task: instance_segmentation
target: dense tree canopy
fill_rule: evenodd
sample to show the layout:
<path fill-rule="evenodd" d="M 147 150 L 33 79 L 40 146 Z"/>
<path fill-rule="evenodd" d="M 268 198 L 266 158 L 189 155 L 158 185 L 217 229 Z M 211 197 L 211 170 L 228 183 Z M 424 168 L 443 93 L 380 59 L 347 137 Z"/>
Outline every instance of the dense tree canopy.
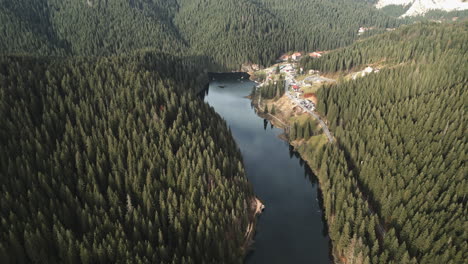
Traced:
<path fill-rule="evenodd" d="M 1 57 L 0 62 L 0 112 L 3 120 L 0 132 L 0 187 L 2 191 L 1 207 L 0 258 L 5 263 L 236 263 L 242 261 L 245 230 L 248 222 L 251 190 L 245 178 L 240 154 L 224 123 L 209 106 L 176 86 L 184 82 L 147 69 L 146 59 L 154 63 L 160 59 L 152 54 L 136 58 L 68 59 L 39 59 L 27 57 Z"/>
<path fill-rule="evenodd" d="M 338 146 L 329 146 L 314 154 L 314 165 L 320 168 L 319 176 L 323 182 L 326 215 L 331 228 L 330 233 L 338 255 L 350 260 L 365 259 L 367 263 L 463 263 L 467 258 L 468 246 L 466 228 L 467 185 L 466 178 L 466 103 L 468 99 L 466 70 L 468 66 L 467 39 L 467 23 L 458 23 L 453 25 L 421 24 L 403 28 L 393 32 L 378 36 L 331 53 L 317 60 L 305 61 L 306 66 L 316 67 L 324 71 L 348 70 L 379 62 L 386 66 L 378 73 L 328 86 L 320 90 L 318 110 L 326 116 L 338 142 Z"/>
<path fill-rule="evenodd" d="M 100 56 L 132 53 L 136 50 L 149 49 L 181 56 L 207 56 L 212 63 L 238 69 L 240 64 L 250 62 L 268 64 L 274 61 L 280 53 L 295 50 L 311 51 L 318 49 L 331 49 L 349 44 L 358 38 L 357 31 L 360 26 L 373 26 L 379 28 L 394 27 L 401 23 L 360 1 L 335 0 L 291 1 L 265 0 L 260 1 L 248 0 L 233 1 L 229 0 L 117 0 L 113 1 L 93 0 L 72 1 L 46 0 L 20 0 L 16 1 L 1 1 L 0 6 L 0 31 L 4 35 L 0 40 L 0 50 L 4 53 L 31 53 L 41 55 L 85 55 Z"/>
<path fill-rule="evenodd" d="M 241 263 L 245 252 L 244 234 L 251 217 L 252 190 L 245 177 L 242 159 L 225 123 L 210 107 L 194 96 L 204 81 L 207 68 L 233 69 L 246 62 L 270 64 L 283 52 L 337 49 L 318 59 L 305 59 L 301 63 L 305 69 L 318 69 L 324 72 L 351 71 L 375 64 L 386 66 L 379 73 L 325 87 L 319 93 L 318 110 L 326 116 L 339 144 L 307 151 L 321 180 L 327 219 L 336 256 L 348 263 L 461 263 L 468 258 L 466 226 L 466 129 L 465 110 L 467 78 L 467 24 L 418 24 L 362 40 L 357 31 L 360 26 L 375 27 L 369 35 L 406 23 L 371 7 L 374 0 L 238 0 L 6 0 L 0 2 L 0 128 L 0 260 L 7 263 Z M 309 138 L 317 132 L 317 123 L 292 124 L 293 139 Z M 280 97 L 284 91 L 282 82 L 265 86 L 261 93 L 264 98 Z"/>

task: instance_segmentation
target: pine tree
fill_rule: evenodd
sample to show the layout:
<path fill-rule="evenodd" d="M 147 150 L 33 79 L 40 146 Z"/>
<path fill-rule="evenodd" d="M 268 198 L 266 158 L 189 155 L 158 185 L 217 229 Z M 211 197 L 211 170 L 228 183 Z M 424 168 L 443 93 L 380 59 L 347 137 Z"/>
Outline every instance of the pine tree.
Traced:
<path fill-rule="evenodd" d="M 276 114 L 276 111 L 275 106 L 273 103 L 271 110 L 271 114 L 274 115 Z"/>

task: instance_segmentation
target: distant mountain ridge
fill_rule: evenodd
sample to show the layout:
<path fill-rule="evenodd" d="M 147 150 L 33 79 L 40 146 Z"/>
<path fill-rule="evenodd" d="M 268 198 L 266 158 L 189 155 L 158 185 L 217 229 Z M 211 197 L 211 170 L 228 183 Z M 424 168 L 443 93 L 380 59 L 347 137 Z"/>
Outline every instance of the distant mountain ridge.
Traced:
<path fill-rule="evenodd" d="M 375 33 L 399 26 L 403 22 L 376 9 L 365 0 L 307 0 L 289 0 L 286 5 L 284 0 L 243 0 L 239 1 L 223 0 L 89 0 L 71 1 L 49 0 L 17 0 L 15 1 L 0 1 L 0 54 L 30 54 L 48 56 L 106 56 L 132 54 L 136 51 L 149 50 L 186 57 L 207 59 L 211 65 L 221 65 L 230 70 L 239 69 L 242 64 L 248 62 L 267 65 L 274 62 L 278 55 L 291 50 L 311 51 L 333 49 L 351 44 L 360 37 L 358 31 L 359 27 L 376 27 Z"/>
<path fill-rule="evenodd" d="M 431 10 L 442 10 L 447 12 L 451 11 L 468 10 L 468 2 L 465 0 L 379 0 L 376 5 L 377 8 L 382 8 L 387 6 L 394 5 L 410 6 L 408 10 L 401 17 L 423 15 Z"/>

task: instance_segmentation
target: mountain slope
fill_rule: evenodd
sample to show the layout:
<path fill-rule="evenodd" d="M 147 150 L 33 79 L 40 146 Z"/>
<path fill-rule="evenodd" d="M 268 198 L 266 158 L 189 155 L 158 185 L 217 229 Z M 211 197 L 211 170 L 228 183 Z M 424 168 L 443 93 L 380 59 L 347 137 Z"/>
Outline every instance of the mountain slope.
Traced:
<path fill-rule="evenodd" d="M 175 1 L 150 1 L 136 0 L 132 1 L 122 0 L 109 1 L 93 0 L 88 1 L 28 0 L 18 0 L 14 4 L 8 1 L 1 1 L 0 6 L 0 31 L 5 33 L 0 43 L 3 53 L 31 53 L 39 55 L 84 55 L 89 56 L 131 53 L 136 50 L 150 47 L 154 50 L 176 54 L 185 47 L 183 41 L 178 35 L 176 30 L 170 22 L 176 7 Z"/>
<path fill-rule="evenodd" d="M 360 26 L 377 27 L 375 32 L 382 31 L 388 27 L 397 27 L 401 22 L 384 14 L 359 0 L 351 2 L 342 0 L 331 1 L 321 0 L 305 1 L 293 0 L 287 2 L 275 0 L 243 0 L 239 1 L 221 0 L 166 0 L 147 1 L 143 0 L 118 0 L 114 1 L 96 0 L 70 1 L 48 0 L 19 0 L 13 4 L 8 1 L 0 1 L 0 30 L 4 36 L 0 41 L 0 46 L 2 54 L 23 53 L 60 56 L 67 55 L 90 56 L 103 56 L 125 54 L 130 54 L 138 50 L 150 50 L 168 53 L 183 57 L 203 56 L 214 65 L 227 69 L 238 69 L 241 64 L 250 62 L 270 65 L 281 53 L 293 50 L 306 51 L 332 49 L 349 44 L 359 38 L 357 31 Z"/>
<path fill-rule="evenodd" d="M 320 167 L 319 177 L 324 180 L 324 198 L 333 241 L 338 255 L 349 261 L 368 256 L 371 263 L 463 263 L 467 250 L 467 234 L 464 227 L 467 220 L 466 209 L 466 132 L 466 122 L 465 103 L 468 99 L 466 70 L 468 58 L 467 47 L 468 23 L 444 24 L 426 23 L 407 26 L 386 34 L 375 36 L 346 48 L 336 50 L 317 59 L 309 59 L 302 62 L 305 69 L 319 69 L 324 72 L 353 71 L 377 64 L 383 67 L 379 72 L 354 80 L 340 82 L 336 85 L 324 87 L 319 91 L 317 109 L 326 116 L 338 142 L 338 146 L 330 146 L 316 154 L 314 163 Z"/>
<path fill-rule="evenodd" d="M 287 41 L 284 51 L 295 50 L 303 50 L 307 51 L 322 50 L 328 50 L 348 45 L 358 39 L 358 31 L 359 27 L 372 27 L 383 30 L 401 25 L 399 21 L 383 14 L 374 8 L 362 1 L 354 1 L 336 0 L 332 1 L 324 0 L 314 0 L 310 1 L 292 0 L 286 2 L 279 0 L 262 0 L 261 3 L 285 24 L 287 30 L 284 34 Z"/>
<path fill-rule="evenodd" d="M 244 174 L 241 156 L 225 123 L 212 108 L 191 94 L 183 84 L 195 77 L 171 57 L 145 53 L 135 57 L 87 58 L 64 58 L 0 57 L 0 111 L 3 121 L 0 127 L 0 183 L 1 195 L 0 222 L 0 259 L 6 263 L 239 263 L 244 257 L 244 234 L 251 215 L 248 206 L 252 197 L 252 191 Z"/>
<path fill-rule="evenodd" d="M 242 62 L 255 62 L 263 64 L 269 64 L 277 55 L 282 46 L 282 42 L 276 41 L 281 38 L 281 34 L 285 32 L 284 24 L 262 6 L 249 0 L 234 1 L 222 0 L 213 1 L 191 0 L 180 1 L 180 8 L 174 20 L 182 35 L 188 42 L 193 52 L 198 55 L 202 54 L 212 57 L 213 60 L 233 68 L 237 68 Z"/>

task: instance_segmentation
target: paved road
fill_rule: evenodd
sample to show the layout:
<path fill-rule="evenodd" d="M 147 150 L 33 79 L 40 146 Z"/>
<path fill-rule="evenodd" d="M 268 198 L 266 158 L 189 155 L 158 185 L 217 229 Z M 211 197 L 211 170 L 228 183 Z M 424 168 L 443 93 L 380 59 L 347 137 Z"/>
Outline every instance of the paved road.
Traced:
<path fill-rule="evenodd" d="M 313 116 L 319 123 L 327 137 L 330 142 L 333 143 L 335 141 L 328 128 L 328 127 L 323 121 L 318 114 L 317 114 L 311 110 L 300 104 L 300 100 L 297 98 L 291 95 L 288 88 L 289 88 L 291 83 L 295 82 L 294 78 L 290 72 L 286 72 L 282 71 L 282 73 L 285 73 L 285 85 L 284 90 L 285 88 L 285 94 L 294 102 L 306 112 L 307 112 Z M 305 85 L 304 81 L 301 82 L 302 86 Z M 263 82 L 261 85 L 257 86 L 257 89 L 263 85 Z"/>
<path fill-rule="evenodd" d="M 299 100 L 293 96 L 292 96 L 290 92 L 286 92 L 286 95 L 294 102 L 299 106 L 305 111 L 312 115 L 318 121 L 324 132 L 328 138 L 328 140 L 332 143 L 334 143 L 334 139 L 331 134 L 328 128 L 328 127 L 323 121 L 316 113 L 300 104 L 300 100 Z"/>
<path fill-rule="evenodd" d="M 288 88 L 290 85 L 292 79 L 292 75 L 287 74 L 285 84 L 285 94 L 294 102 L 305 111 L 312 115 L 318 121 L 324 132 L 328 138 L 328 140 L 332 143 L 334 143 L 334 139 L 331 134 L 328 128 L 328 127 L 318 115 L 314 112 L 300 104 L 300 100 L 293 96 L 291 94 L 288 90 Z"/>
<path fill-rule="evenodd" d="M 327 126 L 320 117 L 319 115 L 318 115 L 314 112 L 308 109 L 304 106 L 300 104 L 301 100 L 300 100 L 291 94 L 288 88 L 289 88 L 294 79 L 292 75 L 290 73 L 286 73 L 285 80 L 285 92 L 286 96 L 300 107 L 305 111 L 312 115 L 318 121 L 324 132 L 328 138 L 328 140 L 332 143 L 334 143 L 334 139 L 331 134 Z M 384 237 L 386 232 L 382 225 L 382 224 L 379 219 L 379 221 L 376 226 L 378 232 L 382 238 Z M 369 205 L 368 206 L 368 210 L 369 214 L 373 215 L 377 215 L 371 209 L 370 205 Z M 334 81 L 336 80 L 326 79 L 328 78 L 319 77 L 323 80 L 328 81 Z M 305 84 L 304 81 L 298 83 L 302 86 L 306 85 Z M 309 79 L 309 81 L 319 80 L 317 78 L 315 79 Z M 369 204 L 369 201 L 366 198 L 366 202 Z"/>
<path fill-rule="evenodd" d="M 305 111 L 312 115 L 318 121 L 327 137 L 330 142 L 334 144 L 334 139 L 331 134 L 327 126 L 320 117 L 314 112 L 308 109 L 304 106 L 300 104 L 300 100 L 291 94 L 288 88 L 289 88 L 294 79 L 290 73 L 286 73 L 285 82 L 285 94 L 294 102 Z M 382 224 L 379 220 L 376 226 L 378 232 L 382 238 L 384 237 L 386 232 L 382 225 Z M 331 79 L 320 77 L 313 77 L 316 79 L 310 79 L 307 81 L 332 81 L 337 82 Z M 371 209 L 370 204 L 368 206 L 368 212 L 372 215 L 377 215 Z M 306 85 L 305 84 L 305 80 L 298 83 L 302 86 Z M 369 204 L 369 202 L 366 198 L 366 202 Z"/>

